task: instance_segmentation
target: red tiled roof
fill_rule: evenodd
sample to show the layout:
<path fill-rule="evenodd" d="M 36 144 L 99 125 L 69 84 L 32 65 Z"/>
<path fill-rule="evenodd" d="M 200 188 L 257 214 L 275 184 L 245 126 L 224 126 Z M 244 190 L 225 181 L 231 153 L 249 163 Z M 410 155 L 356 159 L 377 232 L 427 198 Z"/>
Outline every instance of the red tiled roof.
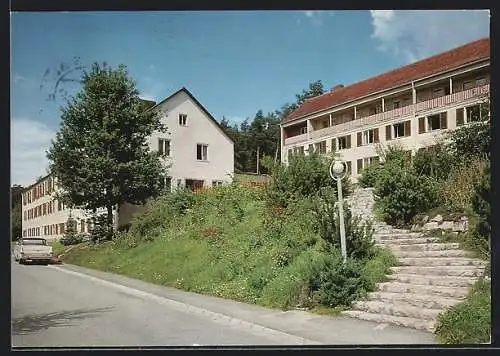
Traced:
<path fill-rule="evenodd" d="M 282 122 L 288 122 L 297 118 L 357 99 L 379 91 L 386 90 L 402 85 L 408 84 L 412 81 L 416 80 L 445 71 L 453 69 L 472 62 L 490 57 L 490 42 L 489 38 L 484 38 L 456 48 L 399 68 L 336 90 L 311 99 L 303 103 L 300 107 L 285 118 Z"/>

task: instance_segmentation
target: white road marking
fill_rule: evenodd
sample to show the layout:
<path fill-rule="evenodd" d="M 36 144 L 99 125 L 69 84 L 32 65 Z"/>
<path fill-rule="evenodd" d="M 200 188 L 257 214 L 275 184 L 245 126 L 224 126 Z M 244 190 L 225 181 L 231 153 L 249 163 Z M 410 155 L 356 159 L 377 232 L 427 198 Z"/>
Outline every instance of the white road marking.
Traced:
<path fill-rule="evenodd" d="M 279 338 L 284 338 L 295 343 L 304 345 L 307 344 L 321 344 L 320 342 L 304 338 L 249 322 L 240 319 L 234 318 L 208 310 L 170 299 L 129 287 L 116 283 L 97 278 L 92 276 L 58 267 L 49 265 L 47 267 L 69 274 L 90 280 L 96 283 L 117 289 L 127 294 L 139 297 L 147 300 L 151 300 L 174 309 L 188 314 L 200 316 L 210 316 L 214 322 L 227 325 L 248 329 L 248 331 L 263 333 L 267 336 L 271 336 Z"/>

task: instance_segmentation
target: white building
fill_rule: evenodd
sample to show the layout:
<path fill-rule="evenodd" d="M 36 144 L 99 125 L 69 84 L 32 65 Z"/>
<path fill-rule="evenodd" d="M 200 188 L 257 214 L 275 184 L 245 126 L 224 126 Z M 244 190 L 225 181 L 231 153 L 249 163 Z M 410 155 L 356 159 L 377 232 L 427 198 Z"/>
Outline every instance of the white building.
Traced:
<path fill-rule="evenodd" d="M 163 153 L 163 163 L 170 165 L 165 182 L 166 186 L 172 189 L 176 187 L 187 187 L 194 189 L 219 185 L 231 182 L 234 171 L 234 145 L 232 140 L 223 130 L 213 117 L 186 88 L 182 88 L 150 109 L 160 110 L 162 123 L 167 126 L 167 133 L 154 132 L 149 138 L 148 142 L 151 150 L 157 150 Z M 50 239 L 61 237 L 66 227 L 66 223 L 70 215 L 77 221 L 77 232 L 88 232 L 90 227 L 90 213 L 81 209 L 70 209 L 56 199 L 57 181 L 53 176 L 49 175 L 44 177 L 38 182 L 25 189 L 22 195 L 23 237 L 39 236 Z M 127 223 L 139 207 L 124 203 L 115 214 L 115 225 L 121 226 Z"/>
<path fill-rule="evenodd" d="M 167 126 L 168 133 L 154 133 L 149 140 L 149 144 L 152 150 L 157 150 L 163 153 L 165 163 L 171 165 L 166 180 L 167 186 L 176 187 L 180 186 L 194 188 L 220 185 L 226 182 L 231 182 L 234 171 L 234 144 L 232 140 L 224 131 L 215 119 L 186 88 L 182 88 L 154 106 L 151 110 L 160 110 L 162 123 Z"/>
<path fill-rule="evenodd" d="M 465 124 L 474 119 L 490 90 L 490 47 L 489 38 L 485 38 L 454 49 L 347 86 L 337 85 L 331 91 L 307 101 L 283 120 L 281 130 L 281 160 L 286 163 L 288 155 L 294 152 L 306 153 L 310 150 L 317 150 L 321 153 L 336 151 L 347 164 L 354 183 L 364 167 L 374 161 L 379 160 L 376 149 L 377 144 L 387 145 L 400 144 L 411 154 L 422 148 L 434 145 L 437 135 Z"/>

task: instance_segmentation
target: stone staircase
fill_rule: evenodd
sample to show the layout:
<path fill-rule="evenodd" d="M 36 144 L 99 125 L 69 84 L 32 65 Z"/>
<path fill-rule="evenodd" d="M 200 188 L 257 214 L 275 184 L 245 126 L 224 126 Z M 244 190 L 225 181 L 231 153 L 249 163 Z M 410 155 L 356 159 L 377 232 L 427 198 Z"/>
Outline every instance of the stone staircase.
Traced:
<path fill-rule="evenodd" d="M 437 316 L 449 307 L 455 305 L 465 298 L 471 285 L 482 276 L 487 263 L 482 260 L 470 257 L 466 251 L 460 250 L 458 243 L 440 243 L 438 238 L 426 237 L 421 233 L 417 233 L 402 229 L 396 229 L 384 223 L 376 222 L 374 226 L 375 231 L 374 236 L 376 243 L 389 248 L 398 259 L 399 265 L 392 268 L 392 274 L 387 276 L 388 281 L 378 284 L 377 291 L 369 293 L 367 300 L 355 302 L 352 310 L 343 312 L 346 315 L 357 318 L 382 323 L 388 323 L 433 332 Z M 373 219 L 373 207 L 374 199 L 372 189 L 357 189 L 347 200 L 354 215 L 358 215 L 363 219 Z"/>

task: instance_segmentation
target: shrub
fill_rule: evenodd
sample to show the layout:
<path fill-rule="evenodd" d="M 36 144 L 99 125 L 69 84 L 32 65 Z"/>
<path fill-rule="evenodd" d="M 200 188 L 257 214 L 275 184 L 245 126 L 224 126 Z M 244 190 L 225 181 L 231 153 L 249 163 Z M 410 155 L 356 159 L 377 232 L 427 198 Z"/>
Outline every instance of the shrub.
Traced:
<path fill-rule="evenodd" d="M 396 258 L 389 249 L 380 247 L 375 247 L 373 257 L 367 260 L 362 268 L 362 275 L 367 284 L 366 285 L 369 291 L 375 290 L 376 284 L 382 282 L 386 280 L 386 275 L 390 273 L 390 268 L 397 265 L 397 260 Z"/>
<path fill-rule="evenodd" d="M 490 154 L 491 130 L 489 120 L 475 122 L 448 132 L 447 137 L 449 140 L 449 149 L 456 162 L 466 162 L 477 157 Z"/>
<path fill-rule="evenodd" d="M 346 252 L 349 257 L 359 259 L 367 258 L 372 255 L 374 243 L 373 238 L 373 229 L 371 223 L 367 222 L 362 223 L 359 217 L 353 217 L 351 211 L 346 203 L 344 206 L 344 220 L 346 239 Z M 328 243 L 333 249 L 340 250 L 341 246 L 340 229 L 340 223 L 338 209 L 334 203 L 332 194 L 324 191 L 317 196 L 316 203 L 314 207 L 315 217 L 317 220 L 318 231 L 322 239 Z"/>
<path fill-rule="evenodd" d="M 479 169 L 480 174 L 479 178 L 474 187 L 474 192 L 471 199 L 472 208 L 477 217 L 477 221 L 475 229 L 479 235 L 486 237 L 491 236 L 491 186 L 490 163 L 489 161 L 485 161 L 485 165 Z"/>
<path fill-rule="evenodd" d="M 291 155 L 287 166 L 280 163 L 275 164 L 270 168 L 271 174 L 271 181 L 264 187 L 267 200 L 270 205 L 277 205 L 286 207 L 289 203 L 294 202 L 302 197 L 314 196 L 322 187 L 330 187 L 336 190 L 336 182 L 330 177 L 329 170 L 331 162 L 331 157 L 320 155 L 316 153 L 312 153 L 307 156 L 299 154 Z M 349 189 L 349 181 L 346 179 L 343 188 L 346 196 Z"/>
<path fill-rule="evenodd" d="M 446 149 L 445 145 L 443 143 L 439 143 L 434 146 L 432 150 L 419 150 L 412 159 L 412 167 L 417 175 L 431 177 L 441 181 L 447 178 L 455 162 L 454 158 Z"/>
<path fill-rule="evenodd" d="M 436 182 L 431 178 L 423 176 L 417 176 L 411 168 L 403 168 L 389 164 L 384 169 L 380 175 L 375 188 L 377 210 L 380 214 L 382 219 L 389 224 L 397 226 L 403 226 L 410 222 L 414 215 L 427 210 L 437 205 L 438 199 L 438 195 L 434 188 Z"/>
<path fill-rule="evenodd" d="M 366 281 L 362 276 L 360 262 L 349 257 L 345 264 L 341 257 L 333 261 L 327 259 L 327 268 L 320 273 L 320 287 L 318 291 L 318 299 L 321 304 L 329 307 L 348 306 L 355 300 L 364 297 L 368 288 Z"/>
<path fill-rule="evenodd" d="M 381 171 L 382 166 L 378 163 L 374 163 L 367 166 L 369 167 L 364 168 L 360 177 L 357 182 L 361 185 L 360 186 L 365 188 L 368 187 L 374 187 L 378 179 L 378 177 Z"/>
<path fill-rule="evenodd" d="M 491 283 L 484 280 L 479 280 L 473 287 L 465 300 L 438 316 L 436 326 L 435 332 L 440 342 L 446 344 L 466 344 L 489 343 L 491 340 Z"/>
<path fill-rule="evenodd" d="M 477 157 L 466 163 L 459 163 L 452 169 L 448 177 L 438 188 L 440 199 L 445 208 L 450 211 L 468 211 L 472 206 L 476 188 L 478 185 L 488 183 L 489 177 L 489 172 L 486 166 L 489 162 Z M 471 172 L 475 172 L 475 174 L 471 174 Z"/>
<path fill-rule="evenodd" d="M 110 231 L 107 225 L 107 214 L 97 214 L 92 217 L 92 226 L 89 232 L 90 234 L 90 239 L 93 243 L 98 242 L 105 240 L 111 240 L 113 236 L 110 236 Z"/>
<path fill-rule="evenodd" d="M 66 246 L 79 244 L 83 242 L 88 238 L 86 234 L 78 233 L 69 233 L 71 234 L 66 234 L 62 236 L 59 242 L 63 245 Z"/>

